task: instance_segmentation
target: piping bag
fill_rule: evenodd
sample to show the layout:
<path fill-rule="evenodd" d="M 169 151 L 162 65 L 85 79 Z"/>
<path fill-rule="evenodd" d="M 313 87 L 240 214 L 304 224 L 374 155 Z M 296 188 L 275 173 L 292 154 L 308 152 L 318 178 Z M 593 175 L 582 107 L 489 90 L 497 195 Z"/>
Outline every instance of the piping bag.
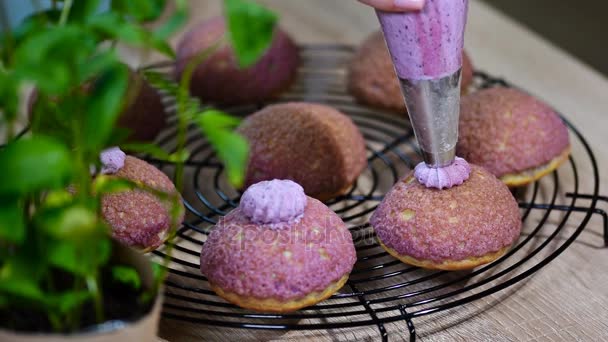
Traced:
<path fill-rule="evenodd" d="M 458 127 L 460 104 L 460 86 L 464 33 L 468 8 L 468 0 L 427 0 L 421 11 L 404 13 L 376 11 L 402 90 L 409 116 L 427 169 L 436 169 L 449 168 L 455 161 L 455 151 L 458 138 Z"/>

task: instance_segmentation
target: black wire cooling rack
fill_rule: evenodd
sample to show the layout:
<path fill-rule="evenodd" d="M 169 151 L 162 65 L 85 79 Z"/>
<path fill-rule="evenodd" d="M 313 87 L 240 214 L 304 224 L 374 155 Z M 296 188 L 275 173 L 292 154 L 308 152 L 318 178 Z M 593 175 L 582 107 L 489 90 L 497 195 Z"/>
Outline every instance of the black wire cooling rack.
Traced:
<path fill-rule="evenodd" d="M 570 130 L 574 154 L 560 169 L 525 189 L 515 191 L 521 209 L 524 228 L 520 239 L 509 252 L 498 260 L 469 272 L 428 271 L 406 265 L 391 257 L 377 244 L 367 219 L 393 184 L 420 161 L 413 133 L 405 116 L 387 113 L 358 104 L 346 91 L 346 67 L 354 52 L 352 46 L 303 46 L 301 53 L 303 61 L 296 84 L 276 102 L 293 101 L 308 101 L 328 104 L 349 115 L 362 131 L 367 143 L 368 167 L 346 194 L 326 203 L 348 224 L 357 248 L 358 260 L 346 285 L 337 294 L 317 305 L 288 314 L 264 314 L 240 309 L 216 296 L 199 270 L 199 253 L 211 228 L 218 218 L 238 206 L 240 193 L 229 186 L 224 177 L 224 169 L 205 140 L 194 127 L 190 128 L 187 147 L 192 153 L 186 164 L 186 180 L 188 189 L 183 193 L 188 215 L 175 240 L 165 295 L 163 318 L 224 329 L 227 333 L 233 328 L 271 330 L 306 330 L 343 329 L 365 326 L 375 327 L 379 339 L 387 341 L 392 331 L 407 329 L 411 341 L 416 339 L 415 321 L 420 317 L 434 314 L 461 306 L 507 288 L 527 278 L 556 258 L 578 237 L 594 214 L 602 215 L 604 224 L 604 243 L 608 245 L 608 215 L 595 205 L 608 199 L 598 195 L 599 181 L 597 164 L 591 149 L 579 131 L 564 119 Z M 476 71 L 474 89 L 497 85 L 510 86 L 507 82 Z M 175 119 L 159 139 L 160 145 L 170 151 L 175 147 Z M 239 116 L 250 114 L 267 104 L 260 104 L 222 109 Z M 174 165 L 147 158 L 167 173 L 172 174 Z M 165 257 L 164 249 L 155 252 L 154 258 Z M 175 104 L 168 97 L 165 102 L 170 111 Z M 158 65 L 152 68 L 162 71 L 170 67 Z"/>

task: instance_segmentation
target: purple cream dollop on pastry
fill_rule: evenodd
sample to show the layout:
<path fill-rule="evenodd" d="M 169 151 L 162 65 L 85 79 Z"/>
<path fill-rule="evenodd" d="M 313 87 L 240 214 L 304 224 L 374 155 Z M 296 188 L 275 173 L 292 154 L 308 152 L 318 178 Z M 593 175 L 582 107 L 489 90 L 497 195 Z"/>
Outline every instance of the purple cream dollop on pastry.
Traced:
<path fill-rule="evenodd" d="M 461 184 L 468 179 L 471 171 L 471 167 L 465 159 L 456 157 L 453 163 L 447 166 L 439 168 L 432 168 L 428 166 L 423 162 L 419 163 L 415 168 L 414 175 L 417 180 L 428 188 L 435 188 L 440 189 L 449 188 Z"/>
<path fill-rule="evenodd" d="M 124 167 L 126 155 L 120 148 L 116 147 L 112 147 L 102 151 L 100 155 L 100 159 L 102 166 L 101 170 L 101 174 L 114 174 Z"/>
<path fill-rule="evenodd" d="M 297 222 L 302 216 L 306 206 L 307 198 L 302 187 L 298 184 L 290 180 L 276 180 L 264 181 L 255 184 L 249 187 L 242 196 L 240 205 L 243 213 L 246 216 L 254 223 L 263 224 L 272 224 L 293 222 Z"/>

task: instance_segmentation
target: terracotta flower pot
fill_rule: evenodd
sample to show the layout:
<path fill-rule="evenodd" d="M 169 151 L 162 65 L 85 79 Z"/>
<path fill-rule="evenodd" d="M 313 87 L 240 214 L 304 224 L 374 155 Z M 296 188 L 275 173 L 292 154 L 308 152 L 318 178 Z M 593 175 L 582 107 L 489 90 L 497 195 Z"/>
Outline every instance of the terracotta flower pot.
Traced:
<path fill-rule="evenodd" d="M 129 322 L 117 320 L 108 321 L 88 329 L 84 332 L 78 332 L 71 334 L 17 332 L 0 329 L 0 341 L 5 342 L 48 342 L 71 341 L 104 342 L 156 341 L 158 323 L 162 306 L 163 298 L 161 289 L 157 295 L 153 306 L 149 312 L 138 320 L 134 322 Z M 145 287 L 152 288 L 154 281 L 150 261 L 144 256 L 128 248 L 115 243 L 113 251 L 113 260 L 132 266 L 139 271 L 142 278 L 142 283 Z"/>

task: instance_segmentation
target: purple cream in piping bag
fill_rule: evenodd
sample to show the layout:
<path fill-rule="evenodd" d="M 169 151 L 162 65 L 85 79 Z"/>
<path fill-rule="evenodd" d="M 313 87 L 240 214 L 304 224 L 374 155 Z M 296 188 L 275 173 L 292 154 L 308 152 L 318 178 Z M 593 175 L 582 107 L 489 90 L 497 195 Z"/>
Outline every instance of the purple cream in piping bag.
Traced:
<path fill-rule="evenodd" d="M 462 53 L 467 10 L 469 0 L 427 0 L 423 10 L 417 12 L 401 13 L 377 12 L 382 28 L 386 42 L 390 51 L 397 74 L 402 79 L 419 80 L 438 79 L 452 74 L 460 69 L 462 65 Z"/>
<path fill-rule="evenodd" d="M 423 9 L 417 12 L 399 13 L 376 11 L 401 85 L 408 112 L 424 161 L 418 170 L 425 168 L 434 169 L 448 167 L 454 163 L 456 145 L 458 137 L 458 122 L 460 102 L 460 82 L 464 33 L 468 8 L 468 0 L 427 0 Z M 448 187 L 459 184 L 468 178 L 468 172 L 450 172 L 455 178 L 462 174 L 463 179 L 453 179 Z M 427 186 L 433 186 L 424 182 L 419 177 L 419 181 Z"/>

